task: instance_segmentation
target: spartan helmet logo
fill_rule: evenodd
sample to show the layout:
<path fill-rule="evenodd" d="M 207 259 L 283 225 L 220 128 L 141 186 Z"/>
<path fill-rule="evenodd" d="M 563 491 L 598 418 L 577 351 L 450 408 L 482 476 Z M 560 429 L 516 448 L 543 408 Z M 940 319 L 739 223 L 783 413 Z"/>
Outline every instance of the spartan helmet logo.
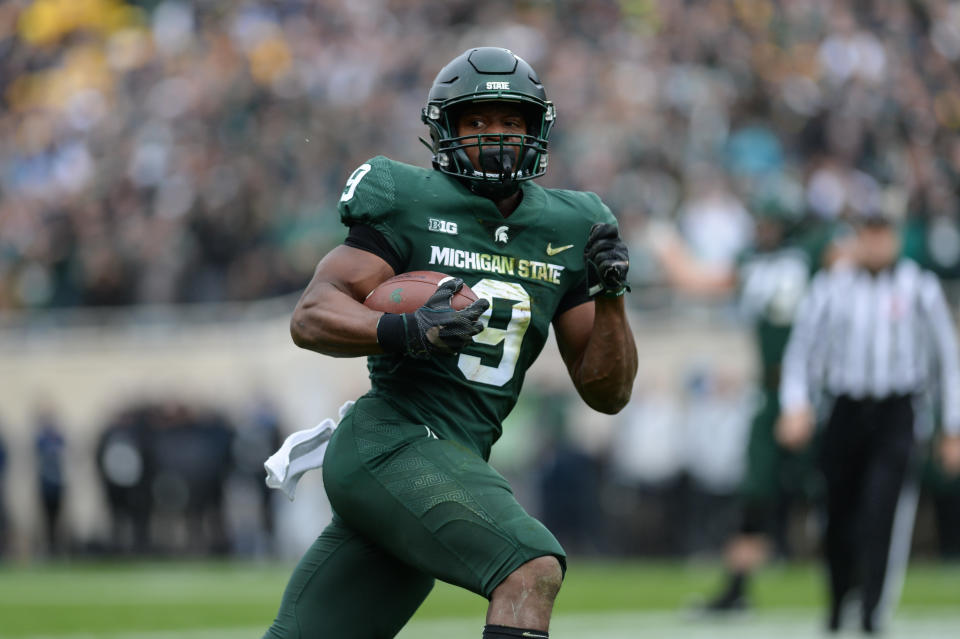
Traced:
<path fill-rule="evenodd" d="M 508 226 L 504 225 L 498 227 L 494 232 L 494 237 L 495 241 L 502 244 L 506 244 L 508 241 Z"/>

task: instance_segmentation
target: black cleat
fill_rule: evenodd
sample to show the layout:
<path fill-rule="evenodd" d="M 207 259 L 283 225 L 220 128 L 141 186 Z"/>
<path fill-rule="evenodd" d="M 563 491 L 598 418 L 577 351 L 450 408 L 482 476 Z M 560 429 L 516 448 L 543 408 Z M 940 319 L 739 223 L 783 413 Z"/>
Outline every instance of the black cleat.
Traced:
<path fill-rule="evenodd" d="M 828 619 L 827 628 L 828 632 L 835 633 L 839 631 L 841 626 L 841 617 L 842 609 L 838 606 L 832 608 Z"/>
<path fill-rule="evenodd" d="M 724 592 L 718 596 L 706 602 L 699 604 L 694 607 L 694 612 L 696 616 L 725 616 L 745 613 L 750 607 L 749 603 L 744 595 L 739 593 Z"/>

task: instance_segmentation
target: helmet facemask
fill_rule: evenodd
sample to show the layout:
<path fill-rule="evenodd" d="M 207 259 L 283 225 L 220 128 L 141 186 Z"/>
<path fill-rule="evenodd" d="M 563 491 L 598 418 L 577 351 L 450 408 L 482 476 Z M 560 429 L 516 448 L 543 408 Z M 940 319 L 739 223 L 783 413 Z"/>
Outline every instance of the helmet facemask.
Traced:
<path fill-rule="evenodd" d="M 443 172 L 466 180 L 469 188 L 479 195 L 494 199 L 503 199 L 519 190 L 520 182 L 542 176 L 546 171 L 548 162 L 547 139 L 554 117 L 553 104 L 547 103 L 538 109 L 525 105 L 524 111 L 528 124 L 528 134 L 474 134 L 461 136 L 456 134 L 456 106 L 464 106 L 462 102 L 442 109 L 428 107 L 424 109 L 424 119 L 430 128 L 433 144 L 428 146 L 434 153 L 433 161 L 435 168 Z M 467 154 L 465 149 L 478 147 L 481 169 L 474 167 Z M 429 118 L 431 110 L 437 119 Z M 517 102 L 503 100 L 513 105 Z"/>
<path fill-rule="evenodd" d="M 537 178 L 545 174 L 548 162 L 547 139 L 555 121 L 554 105 L 545 99 L 543 88 L 532 69 L 524 61 L 505 49 L 481 48 L 468 51 L 450 63 L 437 77 L 421 116 L 430 129 L 431 143 L 421 139 L 431 150 L 434 168 L 464 181 L 475 194 L 497 200 L 506 198 L 519 190 L 521 181 Z M 457 116 L 465 106 L 482 102 L 499 102 L 517 107 L 522 111 L 527 125 L 526 134 L 507 133 L 458 135 Z M 478 148 L 479 170 L 470 160 L 466 149 Z"/>

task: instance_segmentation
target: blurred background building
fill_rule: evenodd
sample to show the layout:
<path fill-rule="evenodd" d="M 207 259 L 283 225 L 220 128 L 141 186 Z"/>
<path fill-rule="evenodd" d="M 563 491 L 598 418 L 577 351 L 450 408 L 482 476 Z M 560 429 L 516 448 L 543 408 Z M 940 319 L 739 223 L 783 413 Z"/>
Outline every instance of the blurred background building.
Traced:
<path fill-rule="evenodd" d="M 631 246 L 632 308 L 642 367 L 631 407 L 612 420 L 591 413 L 574 400 L 552 349 L 531 372 L 528 389 L 493 457 L 524 499 L 577 553 L 714 554 L 727 533 L 753 397 L 753 349 L 733 302 L 702 303 L 671 292 L 645 244 L 653 224 L 672 224 L 704 263 L 731 264 L 753 243 L 758 202 L 774 197 L 798 228 L 841 222 L 850 211 L 880 206 L 902 218 L 906 253 L 940 274 L 955 306 L 960 263 L 960 74 L 960 4 L 943 0 L 685 0 L 577 0 L 498 2 L 395 0 L 243 1 L 8 0 L 0 9 L 0 549 L 19 558 L 64 553 L 299 554 L 329 515 L 316 478 L 289 505 L 263 490 L 260 463 L 284 435 L 318 422 L 365 388 L 364 362 L 328 359 L 295 350 L 287 335 L 288 315 L 320 256 L 344 238 L 335 206 L 347 175 L 372 154 L 429 166 L 418 112 L 439 66 L 471 45 L 507 46 L 537 68 L 559 113 L 545 186 L 594 190 L 612 207 Z M 928 554 L 960 552 L 959 487 L 931 467 L 915 545 Z M 812 510 L 784 530 L 784 547 L 810 552 Z"/>

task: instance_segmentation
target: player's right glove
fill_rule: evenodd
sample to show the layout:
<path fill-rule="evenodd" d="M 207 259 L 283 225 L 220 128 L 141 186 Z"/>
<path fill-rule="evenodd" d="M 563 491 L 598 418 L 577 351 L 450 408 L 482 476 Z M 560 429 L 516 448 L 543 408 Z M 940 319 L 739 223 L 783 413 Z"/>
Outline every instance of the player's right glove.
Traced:
<path fill-rule="evenodd" d="M 592 297 L 600 294 L 613 297 L 620 296 L 630 290 L 626 280 L 629 264 L 629 257 L 626 245 L 620 237 L 617 227 L 613 224 L 597 223 L 592 227 L 584 249 L 584 257 L 587 274 L 588 295 Z"/>
<path fill-rule="evenodd" d="M 489 308 L 489 302 L 481 298 L 462 310 L 454 310 L 451 305 L 452 297 L 464 286 L 460 278 L 452 278 L 441 283 L 425 305 L 412 313 L 397 314 L 385 313 L 380 319 L 377 330 L 379 343 L 386 352 L 398 352 L 414 358 L 427 359 L 435 355 L 447 355 L 456 354 L 471 342 L 473 336 L 479 334 L 484 328 L 478 318 Z"/>

